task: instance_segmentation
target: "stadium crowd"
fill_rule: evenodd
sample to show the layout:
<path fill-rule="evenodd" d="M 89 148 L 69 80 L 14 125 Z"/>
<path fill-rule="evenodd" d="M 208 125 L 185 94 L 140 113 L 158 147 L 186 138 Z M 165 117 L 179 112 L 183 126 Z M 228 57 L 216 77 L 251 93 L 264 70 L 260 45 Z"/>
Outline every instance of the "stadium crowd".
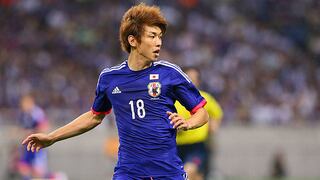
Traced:
<path fill-rule="evenodd" d="M 165 35 L 161 57 L 181 66 L 197 66 L 201 68 L 203 82 L 202 88 L 213 94 L 224 109 L 225 115 L 223 125 L 234 124 L 253 125 L 257 124 L 278 125 L 312 124 L 319 123 L 320 101 L 320 2 L 316 0 L 293 1 L 287 0 L 278 1 L 274 0 L 245 0 L 241 1 L 231 0 L 204 1 L 194 0 L 181 0 L 177 1 L 144 1 L 149 4 L 154 2 L 161 7 L 170 24 L 168 33 Z M 74 1 L 30 0 L 1 0 L 0 5 L 0 112 L 18 108 L 20 96 L 27 93 L 34 94 L 38 103 L 46 110 L 57 110 L 64 112 L 70 109 L 81 112 L 90 109 L 98 75 L 103 68 L 118 64 L 126 58 L 126 54 L 122 53 L 119 43 L 118 31 L 121 14 L 135 2 L 127 1 L 78 0 Z M 0 120 L 5 119 L 5 113 L 1 113 Z"/>

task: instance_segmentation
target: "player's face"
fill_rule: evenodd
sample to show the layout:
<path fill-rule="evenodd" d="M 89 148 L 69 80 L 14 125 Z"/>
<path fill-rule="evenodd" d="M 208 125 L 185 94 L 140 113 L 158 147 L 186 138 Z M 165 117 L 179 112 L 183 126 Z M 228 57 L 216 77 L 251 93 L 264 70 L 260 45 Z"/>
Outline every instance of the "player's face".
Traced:
<path fill-rule="evenodd" d="M 28 112 L 33 108 L 34 104 L 34 100 L 29 96 L 26 96 L 22 97 L 22 98 L 20 102 L 20 104 L 22 111 L 27 112 Z"/>
<path fill-rule="evenodd" d="M 148 60 L 155 61 L 159 56 L 160 51 L 162 43 L 162 32 L 160 28 L 156 26 L 144 26 L 144 31 L 141 37 L 141 42 L 137 47 L 138 52 L 145 58 Z"/>

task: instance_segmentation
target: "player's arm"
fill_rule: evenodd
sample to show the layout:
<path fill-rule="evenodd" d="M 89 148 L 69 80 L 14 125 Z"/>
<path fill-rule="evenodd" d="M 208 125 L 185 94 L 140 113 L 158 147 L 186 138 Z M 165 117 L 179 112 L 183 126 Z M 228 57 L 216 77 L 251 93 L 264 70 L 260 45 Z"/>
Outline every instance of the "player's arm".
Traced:
<path fill-rule="evenodd" d="M 188 130 L 197 128 L 202 126 L 208 122 L 209 116 L 207 111 L 203 108 L 200 108 L 186 121 L 183 117 L 176 113 L 168 112 L 167 113 L 169 116 L 170 122 L 173 126 L 173 127 L 178 129 L 178 130 L 182 129 L 183 130 Z"/>
<path fill-rule="evenodd" d="M 101 123 L 105 115 L 104 114 L 98 115 L 97 115 L 90 111 L 87 112 L 81 115 L 68 124 L 48 134 L 39 133 L 37 134 L 33 134 L 27 137 L 22 143 L 22 144 L 27 145 L 27 150 L 33 152 L 49 146 L 53 144 L 58 141 L 59 141 L 79 135 L 88 131 L 92 129 Z"/>

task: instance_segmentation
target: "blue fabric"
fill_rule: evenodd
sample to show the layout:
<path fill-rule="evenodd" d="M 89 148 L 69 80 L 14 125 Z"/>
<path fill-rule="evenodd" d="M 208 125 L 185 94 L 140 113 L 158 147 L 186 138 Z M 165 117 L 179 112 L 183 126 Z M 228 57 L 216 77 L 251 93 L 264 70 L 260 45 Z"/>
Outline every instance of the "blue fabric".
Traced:
<path fill-rule="evenodd" d="M 99 113 L 108 111 L 112 108 L 116 118 L 120 143 L 117 166 L 115 168 L 115 175 L 122 174 L 129 174 L 135 177 L 157 177 L 184 174 L 183 164 L 177 154 L 176 141 L 176 131 L 170 123 L 166 111 L 176 112 L 174 102 L 178 100 L 190 111 L 200 103 L 204 99 L 185 74 L 181 70 L 178 66 L 164 61 L 154 62 L 151 67 L 145 69 L 140 71 L 134 71 L 130 70 L 126 61 L 117 66 L 103 70 L 99 78 L 96 90 L 96 96 L 91 110 Z"/>
<path fill-rule="evenodd" d="M 186 173 L 182 174 L 171 176 L 152 177 L 151 176 L 149 177 L 136 177 L 130 176 L 126 174 L 121 174 L 115 175 L 113 176 L 113 180 L 188 180 L 188 177 Z"/>

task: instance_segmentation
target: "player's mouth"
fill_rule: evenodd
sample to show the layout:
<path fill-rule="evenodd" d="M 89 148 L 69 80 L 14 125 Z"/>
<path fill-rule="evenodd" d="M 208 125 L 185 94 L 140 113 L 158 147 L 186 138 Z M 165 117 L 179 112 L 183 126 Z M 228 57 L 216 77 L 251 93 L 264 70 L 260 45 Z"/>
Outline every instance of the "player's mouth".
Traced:
<path fill-rule="evenodd" d="M 160 51 L 160 50 L 156 50 L 152 52 L 155 54 L 158 58 Z"/>

